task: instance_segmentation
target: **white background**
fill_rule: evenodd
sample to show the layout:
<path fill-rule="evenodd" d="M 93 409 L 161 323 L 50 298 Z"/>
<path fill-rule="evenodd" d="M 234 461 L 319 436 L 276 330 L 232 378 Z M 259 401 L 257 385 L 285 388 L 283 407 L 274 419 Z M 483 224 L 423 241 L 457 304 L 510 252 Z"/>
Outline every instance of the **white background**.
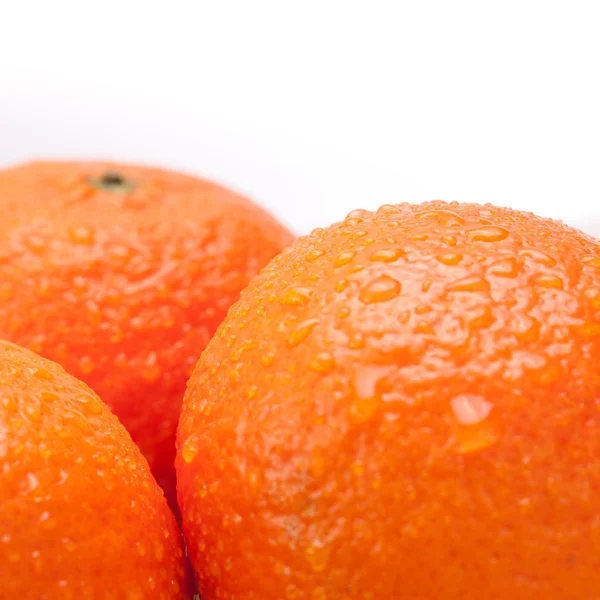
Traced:
<path fill-rule="evenodd" d="M 0 0 L 0 166 L 37 157 L 96 157 L 157 164 L 187 170 L 219 180 L 256 198 L 299 232 L 340 219 L 352 208 L 435 198 L 498 203 L 569 221 L 600 234 L 600 21 L 597 2 L 520 2 L 332 1 L 133 1 Z"/>

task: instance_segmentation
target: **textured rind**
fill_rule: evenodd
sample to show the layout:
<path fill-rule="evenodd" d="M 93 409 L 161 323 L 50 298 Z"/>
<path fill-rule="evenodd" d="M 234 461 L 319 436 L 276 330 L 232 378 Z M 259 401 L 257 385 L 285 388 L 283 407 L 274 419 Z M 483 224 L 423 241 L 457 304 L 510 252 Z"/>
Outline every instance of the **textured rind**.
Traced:
<path fill-rule="evenodd" d="M 251 282 L 204 352 L 188 385 L 178 432 L 178 493 L 186 538 L 201 590 L 209 598 L 248 600 L 302 599 L 519 600 L 595 599 L 600 588 L 600 498 L 600 242 L 562 224 L 529 214 L 496 207 L 435 201 L 419 205 L 384 206 L 376 212 L 354 211 L 342 222 L 299 239 Z"/>
<path fill-rule="evenodd" d="M 191 584 L 184 556 L 182 536 L 162 492 L 151 475 L 147 462 L 124 428 L 101 400 L 86 385 L 69 375 L 58 365 L 10 343 L 0 342 L 0 595 L 5 600 L 73 599 L 123 599 L 140 600 L 153 598 L 180 600 L 192 597 Z"/>
<path fill-rule="evenodd" d="M 68 372 L 88 383 L 115 412 L 144 453 L 159 483 L 174 501 L 174 439 L 185 383 L 199 355 L 247 281 L 291 240 L 290 234 L 262 209 L 242 197 L 211 182 L 164 170 L 107 163 L 57 163 L 29 163 L 0 173 L 0 338 L 11 340 L 63 365 Z M 120 173 L 136 186 L 130 194 L 101 191 L 90 182 L 111 171 Z"/>

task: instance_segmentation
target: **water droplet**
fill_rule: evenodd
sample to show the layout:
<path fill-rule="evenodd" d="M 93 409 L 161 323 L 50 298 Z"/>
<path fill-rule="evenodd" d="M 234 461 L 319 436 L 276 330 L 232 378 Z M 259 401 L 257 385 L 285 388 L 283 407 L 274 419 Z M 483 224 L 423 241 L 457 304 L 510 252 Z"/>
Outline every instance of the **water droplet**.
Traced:
<path fill-rule="evenodd" d="M 540 322 L 536 319 L 520 312 L 516 312 L 512 314 L 511 322 L 511 328 L 516 338 L 523 344 L 535 342 L 539 339 L 541 328 Z"/>
<path fill-rule="evenodd" d="M 257 492 L 261 486 L 263 480 L 263 476 L 261 472 L 255 469 L 250 469 L 246 475 L 246 479 L 250 487 L 250 492 Z"/>
<path fill-rule="evenodd" d="M 383 275 L 368 283 L 361 291 L 359 297 L 362 302 L 366 304 L 385 302 L 397 297 L 401 292 L 401 283 L 388 275 Z"/>
<path fill-rule="evenodd" d="M 325 352 L 321 352 L 315 356 L 309 364 L 309 368 L 317 372 L 325 374 L 329 372 L 334 368 L 335 362 L 333 356 L 329 353 Z"/>
<path fill-rule="evenodd" d="M 103 405 L 101 401 L 95 396 L 91 394 L 80 394 L 76 399 L 84 408 L 88 412 L 93 415 L 97 416 L 101 414 L 103 410 Z"/>
<path fill-rule="evenodd" d="M 430 305 L 424 304 L 420 303 L 422 304 L 418 304 L 415 308 L 415 313 L 419 315 L 430 313 L 433 309 Z"/>
<path fill-rule="evenodd" d="M 467 323 L 470 330 L 482 329 L 490 327 L 494 323 L 495 319 L 489 306 L 485 305 L 475 307 L 468 312 L 467 319 Z"/>
<path fill-rule="evenodd" d="M 42 367 L 40 367 L 35 370 L 34 375 L 37 379 L 39 379 L 49 381 L 54 381 L 55 377 L 46 369 Z"/>
<path fill-rule="evenodd" d="M 487 402 L 483 397 L 475 395 L 463 395 L 452 398 L 451 405 L 452 409 L 458 421 L 463 425 L 468 426 L 477 424 L 485 420 L 488 416 L 493 407 L 492 403 Z"/>
<path fill-rule="evenodd" d="M 535 249 L 524 249 L 519 252 L 520 255 L 530 259 L 536 263 L 542 264 L 546 266 L 551 267 L 555 266 L 557 261 L 549 255 L 539 250 Z"/>
<path fill-rule="evenodd" d="M 517 259 L 513 257 L 499 260 L 490 266 L 488 272 L 493 275 L 501 277 L 514 278 L 518 276 L 521 270 L 521 264 Z"/>
<path fill-rule="evenodd" d="M 73 552 L 76 550 L 77 546 L 73 541 L 68 538 L 64 537 L 66 538 L 61 538 L 61 541 L 65 548 L 68 552 Z"/>
<path fill-rule="evenodd" d="M 329 561 L 330 549 L 318 540 L 313 540 L 311 544 L 305 549 L 305 555 L 315 573 L 323 572 L 326 568 Z"/>
<path fill-rule="evenodd" d="M 25 408 L 25 413 L 29 419 L 33 422 L 37 422 L 41 419 L 41 414 L 39 405 L 30 405 Z"/>
<path fill-rule="evenodd" d="M 351 314 L 351 310 L 347 306 L 343 306 L 341 307 L 340 307 L 336 314 L 336 317 L 342 319 L 347 317 Z"/>
<path fill-rule="evenodd" d="M 423 293 L 427 293 L 431 287 L 433 283 L 433 280 L 429 279 L 425 279 L 427 280 L 424 280 L 421 286 L 421 289 Z"/>
<path fill-rule="evenodd" d="M 400 212 L 399 208 L 393 205 L 389 204 L 384 204 L 377 209 L 376 214 L 381 215 L 387 215 Z"/>
<path fill-rule="evenodd" d="M 56 522 L 52 519 L 50 513 L 47 511 L 45 511 L 40 515 L 39 520 L 42 524 L 45 529 L 54 529 Z"/>
<path fill-rule="evenodd" d="M 185 463 L 189 464 L 193 462 L 196 457 L 198 453 L 198 438 L 197 434 L 193 433 L 186 440 L 183 445 L 181 453 L 183 459 Z"/>
<path fill-rule="evenodd" d="M 600 289 L 596 288 L 589 288 L 583 291 L 583 295 L 587 302 L 589 302 L 592 308 L 596 310 L 600 309 Z"/>
<path fill-rule="evenodd" d="M 450 266 L 458 265 L 463 259 L 463 255 L 459 253 L 453 252 L 444 252 L 444 253 L 437 255 L 436 259 L 443 264 Z"/>
<path fill-rule="evenodd" d="M 582 263 L 596 268 L 600 268 L 600 257 L 594 256 L 587 256 L 582 259 Z"/>
<path fill-rule="evenodd" d="M 344 222 L 345 226 L 351 227 L 355 226 L 359 224 L 364 220 L 360 218 L 346 218 Z"/>
<path fill-rule="evenodd" d="M 392 262 L 396 260 L 404 254 L 400 249 L 381 249 L 373 252 L 370 257 L 370 260 L 374 262 Z"/>
<path fill-rule="evenodd" d="M 349 412 L 351 419 L 355 422 L 360 423 L 369 419 L 377 412 L 381 405 L 381 399 L 378 393 L 377 386 L 382 381 L 389 375 L 391 367 L 371 365 L 362 368 L 357 371 L 354 380 L 354 385 L 356 397 L 349 407 Z"/>
<path fill-rule="evenodd" d="M 411 317 L 411 312 L 410 310 L 406 310 L 404 311 L 400 311 L 397 316 L 397 319 L 400 324 L 404 325 L 408 323 Z"/>
<path fill-rule="evenodd" d="M 298 345 L 307 338 L 314 328 L 320 321 L 317 319 L 309 319 L 300 323 L 292 333 L 288 339 L 288 344 L 293 347 Z"/>
<path fill-rule="evenodd" d="M 40 236 L 32 235 L 24 240 L 24 244 L 31 250 L 37 254 L 41 254 L 46 247 L 46 240 Z"/>
<path fill-rule="evenodd" d="M 432 219 L 440 225 L 446 227 L 464 225 L 464 219 L 459 215 L 449 210 L 440 209 L 438 210 L 432 210 L 420 213 L 418 217 L 425 219 Z"/>
<path fill-rule="evenodd" d="M 422 233 L 417 233 L 413 235 L 411 239 L 415 241 L 425 241 L 429 238 L 428 237 L 426 234 Z"/>
<path fill-rule="evenodd" d="M 532 276 L 530 280 L 531 284 L 546 288 L 553 289 L 557 289 L 561 290 L 564 289 L 564 282 L 562 278 L 556 275 L 549 273 L 539 273 Z"/>
<path fill-rule="evenodd" d="M 443 236 L 441 239 L 445 244 L 449 246 L 454 247 L 457 245 L 457 238 L 454 236 L 446 235 L 448 236 Z"/>
<path fill-rule="evenodd" d="M 118 353 L 115 357 L 114 362 L 116 367 L 123 369 L 127 368 L 129 365 L 129 361 L 127 355 L 124 353 Z"/>
<path fill-rule="evenodd" d="M 355 209 L 350 212 L 346 215 L 345 220 L 352 219 L 359 219 L 359 223 L 364 218 L 362 217 L 369 216 L 370 212 L 364 209 Z"/>
<path fill-rule="evenodd" d="M 339 254 L 336 259 L 334 263 L 334 267 L 340 267 L 350 262 L 355 256 L 355 252 L 351 251 L 344 251 Z"/>
<path fill-rule="evenodd" d="M 484 226 L 480 226 L 470 229 L 466 233 L 469 240 L 473 242 L 479 241 L 484 242 L 498 242 L 502 241 L 508 237 L 510 232 L 506 229 L 502 227 L 493 225 L 486 225 Z"/>
<path fill-rule="evenodd" d="M 153 352 L 149 354 L 144 363 L 141 370 L 141 375 L 144 380 L 149 383 L 152 383 L 158 380 L 162 373 L 162 369 L 157 363 L 157 354 Z"/>
<path fill-rule="evenodd" d="M 81 372 L 86 375 L 91 373 L 94 369 L 94 365 L 92 359 L 88 356 L 82 356 L 79 362 L 79 367 Z"/>
<path fill-rule="evenodd" d="M 490 290 L 490 283 L 484 278 L 473 276 L 469 276 L 453 283 L 448 286 L 446 290 L 453 292 L 457 292 L 461 291 L 466 292 L 484 292 Z"/>
<path fill-rule="evenodd" d="M 366 398 L 358 397 L 349 405 L 349 415 L 352 421 L 359 424 L 367 421 L 376 414 L 380 406 L 380 399 L 375 396 Z"/>
<path fill-rule="evenodd" d="M 254 385 L 250 385 L 246 393 L 248 399 L 252 399 L 256 397 L 258 392 L 258 387 Z"/>
<path fill-rule="evenodd" d="M 306 260 L 311 263 L 316 261 L 325 254 L 325 250 L 319 249 L 312 249 L 307 255 Z"/>
<path fill-rule="evenodd" d="M 498 436 L 492 426 L 486 421 L 467 427 L 460 427 L 460 430 L 455 433 L 456 444 L 456 452 L 459 454 L 472 454 L 490 447 L 498 442 Z"/>
<path fill-rule="evenodd" d="M 429 322 L 425 320 L 419 320 L 415 325 L 413 330 L 415 334 L 424 335 L 434 335 L 435 331 L 434 322 Z"/>
<path fill-rule="evenodd" d="M 27 490 L 28 492 L 32 492 L 39 487 L 39 479 L 32 473 L 27 473 L 27 483 L 28 481 Z"/>
<path fill-rule="evenodd" d="M 50 404 L 56 403 L 56 402 L 60 400 L 58 395 L 52 392 L 46 391 L 42 391 L 40 395 L 42 402 L 44 402 Z"/>
<path fill-rule="evenodd" d="M 286 598 L 288 600 L 295 600 L 300 597 L 299 596 L 299 591 L 297 587 L 293 584 L 289 584 L 286 588 L 285 592 Z"/>
<path fill-rule="evenodd" d="M 350 349 L 360 349 L 364 348 L 365 344 L 365 339 L 364 335 L 360 332 L 355 332 L 350 339 L 348 345 Z"/>
<path fill-rule="evenodd" d="M 305 305 L 308 303 L 313 292 L 312 288 L 297 286 L 293 286 L 284 291 L 280 301 L 282 305 L 285 304 L 298 306 Z"/>
<path fill-rule="evenodd" d="M 68 230 L 68 234 L 69 238 L 73 243 L 78 244 L 93 244 L 95 240 L 95 234 L 94 230 L 88 227 L 73 227 Z"/>
<path fill-rule="evenodd" d="M 271 352 L 266 352 L 268 353 L 263 354 L 260 360 L 261 360 L 261 364 L 266 367 L 271 366 L 273 363 L 275 358 L 275 354 Z"/>
<path fill-rule="evenodd" d="M 349 285 L 349 281 L 345 279 L 342 279 L 335 283 L 335 290 L 337 293 L 341 293 L 347 289 Z"/>

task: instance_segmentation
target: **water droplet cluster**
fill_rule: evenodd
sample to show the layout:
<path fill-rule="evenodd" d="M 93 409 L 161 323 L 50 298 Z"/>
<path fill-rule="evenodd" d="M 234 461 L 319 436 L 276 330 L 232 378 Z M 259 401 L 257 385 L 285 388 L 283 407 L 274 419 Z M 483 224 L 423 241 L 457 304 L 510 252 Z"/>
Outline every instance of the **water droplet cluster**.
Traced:
<path fill-rule="evenodd" d="M 174 504 L 174 476 L 175 432 L 186 382 L 204 347 L 249 279 L 290 241 L 293 237 L 255 204 L 210 182 L 158 169 L 89 163 L 36 163 L 0 172 L 0 210 L 4 216 L 0 225 L 0 338 L 16 342 L 63 365 L 68 372 L 88 383 L 117 414 L 143 452 L 160 483 Z M 289 301 L 304 302 L 302 289 L 294 297 L 290 290 Z M 319 258 L 316 248 L 309 259 Z"/>
<path fill-rule="evenodd" d="M 149 597 L 155 589 L 164 598 L 179 599 L 190 595 L 183 554 L 183 546 L 176 522 L 144 459 L 121 424 L 108 408 L 86 385 L 67 374 L 60 366 L 10 343 L 0 341 L 0 504 L 2 511 L 0 534 L 0 571 L 3 575 L 1 596 L 8 598 L 46 597 L 67 598 L 91 598 L 104 595 L 106 582 L 111 581 L 111 591 L 122 597 Z"/>
<path fill-rule="evenodd" d="M 594 361 L 600 360 L 600 243 L 559 223 L 497 207 L 435 201 L 420 205 L 387 205 L 375 212 L 354 210 L 343 221 L 300 238 L 253 281 L 211 341 L 189 383 L 180 425 L 178 467 L 185 528 L 202 591 L 224 595 L 253 589 L 252 578 L 261 580 L 260 598 L 438 597 L 446 588 L 468 598 L 475 577 L 479 589 L 497 589 L 488 558 L 493 556 L 512 573 L 521 568 L 526 583 L 535 569 L 513 558 L 527 552 L 546 558 L 538 566 L 548 576 L 571 573 L 552 555 L 530 535 L 532 518 L 550 544 L 562 545 L 574 530 L 584 531 L 598 516 L 587 481 L 600 485 L 600 379 Z M 580 536 L 572 548 L 590 581 L 600 583 L 595 567 L 596 542 Z M 240 576 L 235 582 L 226 575 L 226 563 Z M 222 518 L 233 524 L 225 536 Z"/>

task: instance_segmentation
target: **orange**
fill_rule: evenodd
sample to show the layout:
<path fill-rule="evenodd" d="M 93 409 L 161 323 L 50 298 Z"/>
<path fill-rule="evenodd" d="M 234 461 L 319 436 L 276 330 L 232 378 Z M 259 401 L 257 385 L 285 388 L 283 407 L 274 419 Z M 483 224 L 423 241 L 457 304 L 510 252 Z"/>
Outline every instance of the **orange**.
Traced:
<path fill-rule="evenodd" d="M 557 222 L 503 208 L 435 201 L 420 205 L 384 206 L 376 212 L 354 211 L 344 221 L 297 240 L 249 285 L 200 359 L 189 384 L 178 432 L 178 490 L 184 531 L 204 599 L 384 600 L 557 600 L 598 598 L 600 579 L 600 242 Z"/>
<path fill-rule="evenodd" d="M 181 535 L 163 494 L 151 474 L 146 461 L 118 420 L 87 386 L 68 374 L 58 365 L 11 343 L 0 342 L 0 582 L 0 597 L 6 600 L 47 599 L 188 599 L 192 596 L 184 557 Z"/>
<path fill-rule="evenodd" d="M 0 173 L 0 336 L 59 362 L 67 371 L 89 384 L 116 413 L 146 457 L 156 478 L 174 501 L 175 432 L 186 380 L 205 345 L 249 278 L 292 240 L 288 232 L 259 207 L 244 198 L 213 183 L 176 173 L 155 169 L 103 163 L 33 163 Z"/>

